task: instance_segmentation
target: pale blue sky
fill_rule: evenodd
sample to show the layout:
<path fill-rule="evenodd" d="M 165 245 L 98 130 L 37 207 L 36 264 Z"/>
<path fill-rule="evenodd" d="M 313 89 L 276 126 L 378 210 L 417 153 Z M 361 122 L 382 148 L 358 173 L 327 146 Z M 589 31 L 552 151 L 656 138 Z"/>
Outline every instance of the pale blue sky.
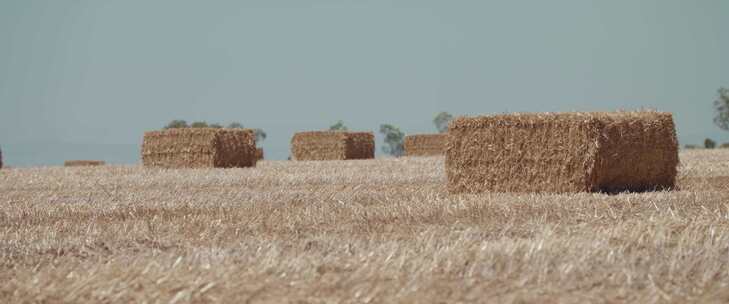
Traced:
<path fill-rule="evenodd" d="M 174 118 L 223 122 L 240 121 L 246 126 L 264 128 L 270 137 L 263 144 L 268 156 L 279 159 L 287 157 L 290 138 L 295 131 L 322 129 L 342 118 L 351 129 L 376 131 L 380 123 L 393 123 L 407 133 L 433 132 L 432 116 L 443 109 L 459 116 L 522 111 L 583 111 L 650 108 L 674 112 L 681 143 L 700 143 L 706 136 L 727 143 L 729 135 L 712 125 L 712 103 L 720 86 L 729 86 L 729 0 L 500 1 L 282 1 L 86 0 L 0 0 L 0 143 L 7 164 L 16 166 L 61 164 L 64 159 L 103 159 L 119 163 L 137 163 L 143 131 L 158 128 Z"/>

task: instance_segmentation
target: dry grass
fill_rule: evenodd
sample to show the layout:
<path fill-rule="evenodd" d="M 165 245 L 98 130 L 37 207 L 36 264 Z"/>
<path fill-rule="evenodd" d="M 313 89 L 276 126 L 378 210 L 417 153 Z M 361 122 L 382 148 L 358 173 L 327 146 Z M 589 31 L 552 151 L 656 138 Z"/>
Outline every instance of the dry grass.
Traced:
<path fill-rule="evenodd" d="M 321 303 L 354 302 L 566 302 L 729 302 L 729 151 L 683 151 L 679 180 L 682 191 L 616 195 L 590 194 L 550 195 L 505 194 L 447 195 L 443 157 L 321 162 L 286 162 L 262 161 L 256 168 L 166 170 L 119 166 L 66 168 L 9 169 L 0 171 L 0 303 L 35 302 L 178 302 Z"/>

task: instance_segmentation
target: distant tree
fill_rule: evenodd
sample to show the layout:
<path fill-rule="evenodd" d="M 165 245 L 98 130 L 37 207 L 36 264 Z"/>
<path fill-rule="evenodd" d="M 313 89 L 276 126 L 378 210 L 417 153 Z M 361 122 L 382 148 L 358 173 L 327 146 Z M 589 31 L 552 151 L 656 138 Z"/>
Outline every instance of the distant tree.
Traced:
<path fill-rule="evenodd" d="M 720 147 L 720 148 L 725 149 L 729 148 L 729 143 L 723 143 Z"/>
<path fill-rule="evenodd" d="M 2 153 L 1 147 L 0 149 L 0 168 L 4 167 L 3 166 Z"/>
<path fill-rule="evenodd" d="M 716 142 L 709 138 L 706 138 L 704 142 L 704 147 L 707 149 L 712 149 L 716 148 Z"/>
<path fill-rule="evenodd" d="M 187 128 L 189 127 L 186 121 L 184 120 L 173 120 L 170 122 L 165 126 L 164 125 L 164 129 L 183 128 Z"/>
<path fill-rule="evenodd" d="M 330 126 L 329 130 L 334 131 L 347 131 L 348 129 L 344 124 L 342 120 L 339 120 L 334 124 Z"/>
<path fill-rule="evenodd" d="M 207 128 L 208 126 L 208 124 L 206 122 L 202 121 L 196 121 L 198 122 L 194 122 L 189 126 L 192 128 Z"/>
<path fill-rule="evenodd" d="M 264 141 L 265 140 L 267 136 L 266 132 L 259 128 L 254 129 L 254 131 L 256 139 L 256 143 L 260 143 Z"/>
<path fill-rule="evenodd" d="M 446 112 L 439 112 L 441 113 L 437 114 L 433 120 L 433 122 L 435 125 L 438 132 L 443 133 L 447 132 L 449 122 L 453 119 L 452 115 Z"/>
<path fill-rule="evenodd" d="M 213 123 L 211 124 L 207 127 L 214 128 L 223 128 L 223 126 L 221 124 L 217 123 Z"/>
<path fill-rule="evenodd" d="M 379 131 L 386 137 L 384 139 L 386 146 L 383 146 L 383 152 L 398 157 L 403 155 L 404 150 L 403 146 L 404 134 L 400 129 L 392 125 L 388 124 L 382 124 Z"/>
<path fill-rule="evenodd" d="M 691 150 L 700 148 L 696 145 L 692 144 L 688 144 L 683 148 Z"/>
<path fill-rule="evenodd" d="M 729 131 L 729 89 L 723 88 L 723 87 L 718 90 L 718 98 L 714 102 L 714 107 L 716 111 L 716 115 L 714 118 L 714 122 L 717 126 L 723 130 Z"/>
<path fill-rule="evenodd" d="M 241 124 L 242 123 L 237 122 L 232 122 L 226 127 L 228 128 L 237 129 L 241 129 L 245 127 Z"/>
<path fill-rule="evenodd" d="M 253 129 L 256 139 L 256 143 L 258 144 L 264 141 L 267 137 L 267 135 L 265 131 L 259 128 L 255 128 L 257 129 Z M 231 122 L 227 127 L 227 128 L 236 129 L 243 129 L 244 127 L 243 123 L 237 122 Z"/>

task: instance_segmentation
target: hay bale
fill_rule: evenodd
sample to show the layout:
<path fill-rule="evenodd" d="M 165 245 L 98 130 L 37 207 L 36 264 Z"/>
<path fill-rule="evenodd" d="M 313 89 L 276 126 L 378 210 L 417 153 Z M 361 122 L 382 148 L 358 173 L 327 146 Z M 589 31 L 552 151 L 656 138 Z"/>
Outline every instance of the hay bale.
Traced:
<path fill-rule="evenodd" d="M 64 162 L 64 166 L 67 167 L 90 166 L 101 166 L 105 165 L 105 161 L 95 160 L 68 160 Z"/>
<path fill-rule="evenodd" d="M 639 191 L 674 188 L 677 173 L 678 157 L 678 146 L 673 119 L 670 113 L 642 111 L 638 112 L 539 114 L 522 114 L 458 118 L 449 125 L 449 135 L 446 154 L 446 169 L 449 193 L 504 192 L 600 192 Z"/>
<path fill-rule="evenodd" d="M 256 148 L 255 157 L 257 162 L 264 159 L 264 153 L 263 148 Z"/>
<path fill-rule="evenodd" d="M 142 160 L 144 166 L 163 167 L 172 168 L 249 167 L 255 166 L 255 136 L 253 130 L 247 129 L 194 128 L 181 128 L 149 132 L 145 132 L 142 148 Z"/>
<path fill-rule="evenodd" d="M 403 147 L 404 145 L 405 156 L 427 156 L 444 155 L 447 142 L 447 134 L 422 134 L 420 135 L 410 135 L 405 137 Z"/>
<path fill-rule="evenodd" d="M 294 135 L 291 142 L 292 155 L 294 160 L 339 160 L 362 159 L 369 159 L 374 158 L 374 151 L 375 147 L 374 136 L 373 132 L 353 132 L 331 131 L 314 131 L 310 132 L 299 132 Z"/>

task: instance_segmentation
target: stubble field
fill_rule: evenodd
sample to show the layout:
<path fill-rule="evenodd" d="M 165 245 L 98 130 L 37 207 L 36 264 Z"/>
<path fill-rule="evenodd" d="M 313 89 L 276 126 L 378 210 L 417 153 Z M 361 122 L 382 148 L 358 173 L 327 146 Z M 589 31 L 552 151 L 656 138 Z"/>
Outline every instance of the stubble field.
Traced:
<path fill-rule="evenodd" d="M 729 302 L 729 150 L 681 152 L 680 191 L 612 195 L 600 194 L 553 195 L 511 194 L 447 195 L 442 157 L 320 162 L 263 161 L 254 169 L 165 170 L 128 166 L 31 168 L 0 170 L 0 303 L 44 302 L 102 303 L 115 302 L 185 303 L 190 302 L 279 303 L 486 302 L 502 303 L 535 302 L 583 303 L 588 302 Z"/>

